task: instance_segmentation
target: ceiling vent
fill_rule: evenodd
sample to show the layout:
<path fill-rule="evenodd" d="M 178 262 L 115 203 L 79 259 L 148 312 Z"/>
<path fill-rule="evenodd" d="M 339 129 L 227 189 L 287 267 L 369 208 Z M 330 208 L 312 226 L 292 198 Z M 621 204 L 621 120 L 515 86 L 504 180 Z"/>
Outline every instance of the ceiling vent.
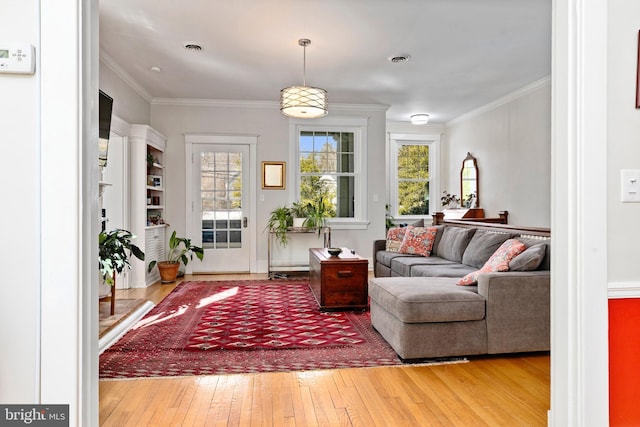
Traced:
<path fill-rule="evenodd" d="M 185 42 L 184 44 L 183 42 L 183 46 L 186 50 L 193 51 L 202 51 L 203 49 L 202 45 L 192 42 Z"/>
<path fill-rule="evenodd" d="M 395 63 L 400 63 L 407 62 L 410 60 L 411 56 L 408 54 L 401 54 L 403 55 L 398 55 L 392 56 L 388 58 L 390 62 Z"/>

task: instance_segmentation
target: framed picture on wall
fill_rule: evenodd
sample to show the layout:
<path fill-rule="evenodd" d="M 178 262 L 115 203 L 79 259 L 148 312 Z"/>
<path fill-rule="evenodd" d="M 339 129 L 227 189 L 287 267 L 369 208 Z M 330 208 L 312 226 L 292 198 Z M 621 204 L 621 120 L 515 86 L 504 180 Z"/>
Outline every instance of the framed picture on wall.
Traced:
<path fill-rule="evenodd" d="M 286 162 L 262 161 L 262 189 L 274 189 L 281 190 L 285 189 L 286 171 Z"/>

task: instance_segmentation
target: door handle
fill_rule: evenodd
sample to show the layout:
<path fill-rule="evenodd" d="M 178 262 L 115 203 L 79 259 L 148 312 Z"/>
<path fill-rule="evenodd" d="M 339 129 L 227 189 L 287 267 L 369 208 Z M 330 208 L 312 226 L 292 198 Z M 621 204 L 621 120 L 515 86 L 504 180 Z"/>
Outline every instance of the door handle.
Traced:
<path fill-rule="evenodd" d="M 245 215 L 245 217 L 243 217 L 243 226 L 245 229 L 248 225 L 248 219 Z"/>

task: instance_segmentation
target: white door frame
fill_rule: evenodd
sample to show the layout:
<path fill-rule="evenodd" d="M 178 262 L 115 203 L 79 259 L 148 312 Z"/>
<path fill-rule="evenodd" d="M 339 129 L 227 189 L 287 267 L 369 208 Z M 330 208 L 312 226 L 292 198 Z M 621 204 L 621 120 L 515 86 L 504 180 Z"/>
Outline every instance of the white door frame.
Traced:
<path fill-rule="evenodd" d="M 250 272 L 253 273 L 257 272 L 257 229 L 256 225 L 257 211 L 256 203 L 257 193 L 257 143 L 258 135 L 223 134 L 203 133 L 185 133 L 185 158 L 186 186 L 185 191 L 186 200 L 185 207 L 186 229 L 186 234 L 188 238 L 193 238 L 195 231 L 192 208 L 194 202 L 193 191 L 193 144 L 249 145 L 249 174 L 248 178 L 250 185 L 249 195 L 250 205 L 248 215 L 249 220 L 246 232 L 250 247 Z M 192 271 L 192 265 L 186 265 L 185 274 L 190 274 Z"/>
<path fill-rule="evenodd" d="M 104 170 L 101 179 L 112 185 L 107 187 L 103 195 L 103 208 L 105 204 L 104 200 L 117 195 L 120 199 L 120 212 L 118 212 L 122 219 L 122 223 L 119 228 L 130 230 L 130 202 L 130 159 L 129 155 L 130 149 L 129 134 L 131 125 L 114 114 L 112 117 L 110 133 L 117 137 L 121 141 L 116 142 L 112 135 L 110 138 L 109 150 L 113 155 L 116 148 L 120 152 L 110 158 L 121 158 L 120 170 L 116 172 L 121 178 L 121 187 L 119 188 L 113 185 L 110 178 L 104 175 Z M 130 271 L 125 269 L 122 273 L 117 273 L 116 289 L 130 289 Z M 107 218 L 114 216 L 112 208 L 111 211 L 107 210 Z M 108 222 L 105 229 L 109 230 L 114 228 Z M 107 168 L 109 167 L 109 163 L 107 163 Z"/>
<path fill-rule="evenodd" d="M 552 8 L 553 21 L 552 52 L 552 137 L 551 226 L 553 237 L 551 280 L 551 407 L 548 420 L 549 426 L 606 426 L 609 422 L 607 258 L 607 82 L 608 0 L 554 0 Z M 599 195 L 600 201 L 593 203 L 594 195 Z"/>

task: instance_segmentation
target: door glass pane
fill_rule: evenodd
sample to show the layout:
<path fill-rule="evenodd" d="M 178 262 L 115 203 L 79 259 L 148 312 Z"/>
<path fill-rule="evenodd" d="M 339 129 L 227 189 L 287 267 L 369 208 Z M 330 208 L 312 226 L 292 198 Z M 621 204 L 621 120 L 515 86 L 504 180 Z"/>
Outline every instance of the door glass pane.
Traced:
<path fill-rule="evenodd" d="M 200 187 L 200 194 L 202 210 L 201 226 L 202 244 L 204 249 L 242 248 L 242 235 L 241 231 L 242 223 L 242 153 L 228 152 L 206 152 L 201 154 Z"/>

